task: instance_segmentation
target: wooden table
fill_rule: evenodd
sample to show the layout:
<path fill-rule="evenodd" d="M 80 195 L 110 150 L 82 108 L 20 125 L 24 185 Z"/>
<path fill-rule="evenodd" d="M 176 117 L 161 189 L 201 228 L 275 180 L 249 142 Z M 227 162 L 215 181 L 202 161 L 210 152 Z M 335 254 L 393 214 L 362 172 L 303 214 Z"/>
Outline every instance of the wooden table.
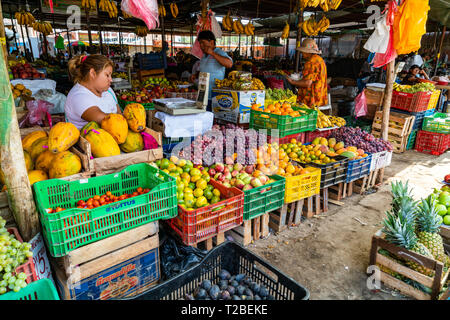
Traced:
<path fill-rule="evenodd" d="M 443 90 L 450 90 L 450 84 L 446 84 L 448 85 L 443 86 L 445 85 L 435 85 L 436 89 Z"/>

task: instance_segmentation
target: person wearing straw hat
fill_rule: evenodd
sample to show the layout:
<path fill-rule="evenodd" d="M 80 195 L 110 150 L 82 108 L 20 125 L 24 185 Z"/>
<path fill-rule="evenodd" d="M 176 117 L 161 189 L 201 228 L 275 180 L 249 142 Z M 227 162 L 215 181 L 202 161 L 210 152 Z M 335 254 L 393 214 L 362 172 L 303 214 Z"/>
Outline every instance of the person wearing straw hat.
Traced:
<path fill-rule="evenodd" d="M 322 52 L 318 48 L 316 43 L 312 38 L 308 38 L 303 41 L 301 45 L 297 50 L 302 52 L 303 57 L 306 61 L 303 70 L 303 78 L 297 81 L 293 80 L 289 77 L 287 77 L 287 81 L 292 85 L 298 87 L 298 96 L 297 100 L 299 103 L 303 103 L 309 106 L 323 106 L 328 104 L 327 81 L 327 72 L 326 65 L 323 59 L 319 56 Z"/>

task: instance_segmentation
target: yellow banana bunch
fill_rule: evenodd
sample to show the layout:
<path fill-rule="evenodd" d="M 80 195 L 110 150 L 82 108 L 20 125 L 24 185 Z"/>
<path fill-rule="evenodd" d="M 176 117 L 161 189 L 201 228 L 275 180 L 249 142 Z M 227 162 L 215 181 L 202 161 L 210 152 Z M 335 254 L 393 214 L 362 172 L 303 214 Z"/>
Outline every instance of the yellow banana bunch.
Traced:
<path fill-rule="evenodd" d="M 242 24 L 240 19 L 237 19 L 233 21 L 232 26 L 233 31 L 237 34 L 243 34 L 244 32 L 244 28 Z"/>
<path fill-rule="evenodd" d="M 335 10 L 337 10 L 340 5 L 342 1 L 343 0 L 326 0 L 328 1 L 328 5 L 330 9 Z"/>
<path fill-rule="evenodd" d="M 15 18 L 18 22 L 19 25 L 32 26 L 35 21 L 35 19 L 33 15 L 29 12 L 21 11 L 15 13 Z"/>
<path fill-rule="evenodd" d="M 175 3 L 171 3 L 170 6 L 171 13 L 174 19 L 175 18 L 176 18 L 179 12 L 177 5 Z"/>
<path fill-rule="evenodd" d="M 158 11 L 160 16 L 166 17 L 167 12 L 166 11 L 165 7 L 163 6 L 159 6 Z"/>
<path fill-rule="evenodd" d="M 43 33 L 46 36 L 50 35 L 53 31 L 51 24 L 48 22 L 41 22 L 35 21 L 32 26 L 35 31 Z"/>
<path fill-rule="evenodd" d="M 118 11 L 117 7 L 115 3 L 109 0 L 100 0 L 99 5 L 99 9 L 103 11 L 107 12 L 110 18 L 114 18 L 117 17 Z"/>
<path fill-rule="evenodd" d="M 329 18 L 328 20 L 324 15 L 317 25 L 318 32 L 322 32 L 321 33 L 325 31 L 329 28 L 330 24 Z"/>
<path fill-rule="evenodd" d="M 281 38 L 283 40 L 287 39 L 289 37 L 290 27 L 287 21 L 286 24 L 284 28 L 282 33 Z"/>
<path fill-rule="evenodd" d="M 145 26 L 136 26 L 135 31 L 134 31 L 137 36 L 142 37 L 146 37 L 149 31 L 147 27 Z"/>
<path fill-rule="evenodd" d="M 223 18 L 222 23 L 223 27 L 228 31 L 232 31 L 233 29 L 233 22 L 230 16 L 230 12 L 228 11 L 227 15 Z"/>
<path fill-rule="evenodd" d="M 326 31 L 330 25 L 330 21 L 324 15 L 321 20 L 317 22 L 312 18 L 309 19 L 302 24 L 302 29 L 305 34 L 309 36 L 316 36 L 320 33 Z"/>
<path fill-rule="evenodd" d="M 330 8 L 329 9 L 329 5 L 328 1 L 330 0 L 321 0 L 320 5 L 320 6 L 324 12 L 328 12 Z"/>
<path fill-rule="evenodd" d="M 308 5 L 309 0 L 299 0 L 298 3 L 298 7 L 300 10 L 304 10 Z"/>
<path fill-rule="evenodd" d="M 244 31 L 247 36 L 253 36 L 254 34 L 254 28 L 255 28 L 252 23 L 249 22 L 244 28 Z"/>
<path fill-rule="evenodd" d="M 309 0 L 308 2 L 308 6 L 310 7 L 314 7 L 314 8 L 318 7 L 321 1 L 322 0 Z"/>
<path fill-rule="evenodd" d="M 86 9 L 95 10 L 96 8 L 96 1 L 94 0 L 82 0 L 81 5 L 82 8 Z"/>
<path fill-rule="evenodd" d="M 128 14 L 124 11 L 122 11 L 123 16 L 125 19 L 132 18 L 132 16 Z"/>

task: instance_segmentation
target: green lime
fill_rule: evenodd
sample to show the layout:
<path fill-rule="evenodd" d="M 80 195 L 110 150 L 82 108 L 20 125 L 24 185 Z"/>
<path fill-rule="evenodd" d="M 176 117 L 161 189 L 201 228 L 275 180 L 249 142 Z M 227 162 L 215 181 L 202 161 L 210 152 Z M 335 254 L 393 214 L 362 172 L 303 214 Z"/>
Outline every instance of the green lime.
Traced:
<path fill-rule="evenodd" d="M 184 199 L 185 201 L 192 200 L 192 201 L 194 200 L 194 196 L 193 193 L 184 193 Z"/>
<path fill-rule="evenodd" d="M 212 192 L 215 197 L 219 197 L 220 199 L 220 195 L 221 195 L 219 190 L 214 188 Z"/>
<path fill-rule="evenodd" d="M 192 182 L 191 181 L 188 185 L 189 188 L 193 190 L 196 189 L 196 184 Z"/>
<path fill-rule="evenodd" d="M 211 178 L 209 175 L 210 174 L 203 174 L 202 177 L 202 179 L 206 181 L 208 184 Z"/>
<path fill-rule="evenodd" d="M 196 188 L 194 191 L 193 195 L 198 198 L 199 197 L 203 196 L 203 190 L 199 188 Z"/>
<path fill-rule="evenodd" d="M 192 208 L 194 204 L 194 203 L 193 199 L 186 199 L 185 198 L 184 203 L 187 209 L 188 208 Z"/>
<path fill-rule="evenodd" d="M 177 198 L 180 199 L 184 199 L 184 193 L 182 190 L 181 192 L 177 192 Z"/>
<path fill-rule="evenodd" d="M 210 190 L 206 189 L 205 191 L 204 189 L 204 196 L 209 200 L 211 200 L 213 196 L 213 194 Z"/>
<path fill-rule="evenodd" d="M 163 169 L 168 169 L 170 162 L 168 159 L 164 158 L 161 161 L 160 165 L 160 169 L 165 170 Z"/>
<path fill-rule="evenodd" d="M 185 203 L 183 199 L 178 199 L 178 205 L 184 205 Z"/>
<path fill-rule="evenodd" d="M 189 173 L 191 176 L 191 180 L 193 176 L 201 176 L 201 174 L 200 170 L 196 168 L 192 168 Z"/>
<path fill-rule="evenodd" d="M 188 173 L 190 172 L 191 168 L 187 166 L 184 166 L 183 168 L 183 172 Z"/>
<path fill-rule="evenodd" d="M 158 167 L 159 169 L 161 166 L 161 160 L 156 160 L 155 163 Z"/>
<path fill-rule="evenodd" d="M 197 200 L 196 202 L 196 206 L 199 208 L 206 206 L 208 202 L 206 198 L 204 196 L 200 196 Z"/>
<path fill-rule="evenodd" d="M 211 204 L 214 204 L 220 202 L 220 197 L 216 196 L 213 196 L 210 201 Z"/>
<path fill-rule="evenodd" d="M 206 188 L 207 190 L 212 192 L 214 188 L 215 187 L 210 184 L 208 184 Z"/>
<path fill-rule="evenodd" d="M 177 192 L 183 191 L 185 188 L 185 184 L 182 182 L 178 182 L 177 185 Z"/>
<path fill-rule="evenodd" d="M 196 183 L 196 187 L 203 190 L 205 189 L 207 185 L 207 181 L 206 181 L 202 179 L 198 180 Z"/>

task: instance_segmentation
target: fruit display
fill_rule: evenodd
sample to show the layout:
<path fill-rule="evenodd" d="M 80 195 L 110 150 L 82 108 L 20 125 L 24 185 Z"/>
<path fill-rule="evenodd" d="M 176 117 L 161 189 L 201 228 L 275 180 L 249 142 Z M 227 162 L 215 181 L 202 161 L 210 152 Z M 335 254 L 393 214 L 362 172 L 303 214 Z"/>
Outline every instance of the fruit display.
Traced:
<path fill-rule="evenodd" d="M 338 141 L 342 142 L 346 145 L 354 146 L 358 149 L 362 149 L 369 153 L 375 153 L 383 151 L 387 151 L 392 152 L 393 148 L 390 142 L 382 140 L 381 138 L 376 138 L 371 134 L 364 131 L 359 128 L 343 127 L 335 130 L 330 134 L 329 138 L 334 138 Z"/>
<path fill-rule="evenodd" d="M 49 22 L 43 21 L 45 22 L 39 21 L 35 21 L 32 26 L 35 31 L 40 32 L 44 35 L 47 36 L 53 33 L 53 29 L 51 24 Z"/>
<path fill-rule="evenodd" d="M 281 39 L 284 40 L 288 38 L 289 37 L 290 27 L 288 22 L 286 21 L 285 27 L 284 27 L 282 32 Z"/>
<path fill-rule="evenodd" d="M 278 101 L 283 100 L 287 100 L 295 96 L 297 96 L 289 89 L 285 90 L 281 89 L 273 89 L 269 88 L 266 90 L 266 94 L 265 99 L 268 100 Z"/>
<path fill-rule="evenodd" d="M 175 2 L 174 4 L 173 1 L 170 5 L 171 15 L 172 13 L 173 18 L 176 18 L 178 15 L 179 11 L 178 7 Z"/>
<path fill-rule="evenodd" d="M 342 1 L 343 0 L 299 0 L 299 3 L 297 8 L 302 9 L 306 8 L 307 7 L 311 7 L 315 8 L 319 6 L 320 6 L 323 11 L 327 12 L 332 9 L 333 10 L 337 10 L 340 5 Z"/>
<path fill-rule="evenodd" d="M 112 77 L 113 78 L 119 78 L 127 80 L 128 79 L 128 75 L 124 72 L 113 72 Z"/>
<path fill-rule="evenodd" d="M 167 78 L 163 77 L 151 77 L 142 82 L 142 86 L 146 87 L 146 86 L 150 85 L 153 86 L 157 86 L 166 87 L 170 86 L 170 82 Z"/>
<path fill-rule="evenodd" d="M 27 12 L 23 10 L 22 11 L 16 12 L 14 16 L 17 21 L 19 25 L 32 26 L 35 21 L 35 19 L 31 12 Z"/>
<path fill-rule="evenodd" d="M 123 115 L 127 122 L 128 126 L 130 130 L 136 133 L 142 132 L 145 129 L 146 125 L 146 113 L 145 109 L 141 104 L 137 103 L 131 103 L 126 106 L 124 110 Z"/>
<path fill-rule="evenodd" d="M 222 26 L 223 26 L 225 30 L 230 31 L 234 30 L 233 29 L 233 21 L 231 17 L 230 16 L 230 11 L 228 11 L 227 15 L 223 18 L 222 22 Z"/>
<path fill-rule="evenodd" d="M 98 6 L 101 11 L 104 11 L 108 13 L 110 19 L 111 18 L 116 18 L 118 14 L 118 9 L 114 1 L 106 0 L 100 0 Z"/>
<path fill-rule="evenodd" d="M 215 84 L 217 88 L 221 89 L 226 88 L 226 89 L 241 90 L 265 90 L 265 87 L 261 80 L 257 78 L 253 78 L 250 73 L 235 71 L 231 71 L 227 78 L 222 80 L 215 79 Z"/>
<path fill-rule="evenodd" d="M 66 122 L 60 122 L 51 128 L 48 137 L 48 149 L 55 154 L 61 152 L 66 151 L 76 143 L 77 143 L 80 136 L 80 132 L 73 123 Z"/>
<path fill-rule="evenodd" d="M 316 123 L 317 128 L 323 129 L 326 128 L 343 127 L 347 124 L 344 118 L 335 116 L 330 116 L 326 115 L 322 112 L 316 107 L 310 107 L 304 106 L 312 110 L 316 110 L 318 114 L 317 125 Z"/>
<path fill-rule="evenodd" d="M 28 100 L 31 99 L 32 94 L 31 90 L 28 89 L 22 84 L 19 83 L 13 86 L 11 83 L 11 89 L 13 94 L 13 98 L 16 99 L 20 97 L 22 97 Z"/>
<path fill-rule="evenodd" d="M 308 114 L 306 110 L 300 109 L 294 110 L 293 107 L 297 107 L 288 102 L 285 102 L 281 103 L 277 102 L 274 104 L 270 104 L 264 107 L 264 110 L 259 110 L 259 108 L 255 107 L 254 110 L 258 111 L 262 111 L 266 113 L 269 113 L 277 115 L 288 115 L 292 117 L 300 117 Z M 262 115 L 262 117 L 267 117 L 268 119 L 268 116 Z M 304 105 L 301 106 L 304 107 Z"/>
<path fill-rule="evenodd" d="M 414 85 L 402 85 L 394 82 L 393 87 L 394 91 L 409 93 L 413 93 L 431 91 L 435 91 L 436 89 L 434 84 L 430 83 L 418 83 Z"/>
<path fill-rule="evenodd" d="M 109 114 L 101 121 L 101 128 L 108 132 L 114 139 L 118 143 L 116 144 L 121 144 L 125 142 L 128 132 L 128 124 L 126 120 L 123 115 L 119 114 Z"/>
<path fill-rule="evenodd" d="M 39 79 L 46 78 L 44 74 L 39 72 L 33 67 L 28 63 L 23 64 L 19 63 L 9 67 L 10 68 L 14 79 Z"/>
<path fill-rule="evenodd" d="M 303 22 L 302 27 L 303 33 L 304 31 L 306 35 L 311 36 L 316 36 L 320 33 L 324 32 L 328 29 L 330 25 L 330 21 L 324 15 L 321 20 L 317 23 L 314 18 L 310 17 L 307 21 Z"/>
<path fill-rule="evenodd" d="M 280 145 L 279 149 L 280 168 L 286 170 L 289 161 L 291 160 L 304 163 L 309 163 L 326 164 L 336 162 L 336 160 L 332 158 L 338 155 L 332 147 L 328 147 L 329 145 L 328 140 L 324 138 L 316 138 L 313 143 L 308 145 L 304 145 L 299 141 L 292 139 L 289 143 Z M 333 140 L 331 140 L 331 145 L 333 145 Z M 289 172 L 293 170 L 288 170 Z"/>
<path fill-rule="evenodd" d="M 82 0 L 81 5 L 82 8 L 85 9 L 96 10 L 97 8 L 96 4 L 96 0 Z M 104 4 L 103 5 L 104 7 Z"/>
<path fill-rule="evenodd" d="M 135 34 L 140 37 L 146 37 L 148 35 L 149 31 L 149 29 L 145 26 L 136 26 L 135 30 L 134 31 Z"/>
<path fill-rule="evenodd" d="M 138 89 L 128 90 L 123 90 L 120 94 L 119 99 L 126 101 L 130 101 L 140 103 L 151 103 L 155 99 L 164 98 L 164 93 L 168 90 L 158 85 L 154 86 L 147 85 L 149 86 Z"/>
<path fill-rule="evenodd" d="M 217 279 L 204 279 L 193 292 L 184 296 L 184 300 L 276 300 L 273 296 L 269 294 L 269 290 L 263 285 L 253 280 L 248 276 L 244 274 L 231 275 L 227 270 L 223 269 L 219 272 Z"/>
<path fill-rule="evenodd" d="M 443 224 L 447 226 L 450 226 L 450 187 L 446 185 L 444 185 L 440 190 L 438 189 L 434 189 L 433 193 L 429 195 L 428 199 L 432 199 L 437 202 L 435 207 L 436 207 L 437 214 L 441 217 L 441 224 Z"/>
<path fill-rule="evenodd" d="M 14 235 L 9 233 L 5 227 L 6 221 L 0 216 L 0 291 L 0 295 L 7 293 L 9 291 L 19 292 L 23 288 L 27 287 L 27 274 L 23 272 L 16 274 L 16 268 L 25 263 L 30 258 L 33 256 L 31 249 L 31 244 L 26 242 L 20 242 Z"/>
<path fill-rule="evenodd" d="M 220 191 L 209 183 L 211 178 L 207 169 L 199 165 L 195 165 L 189 160 L 180 159 L 174 156 L 169 159 L 165 158 L 158 160 L 151 164 L 165 172 L 176 179 L 177 189 L 177 197 L 178 205 L 184 209 L 190 211 L 220 202 L 222 200 Z"/>
<path fill-rule="evenodd" d="M 166 12 L 165 6 L 161 5 L 158 6 L 158 10 L 159 16 L 161 16 L 166 17 L 167 13 L 167 10 Z"/>

